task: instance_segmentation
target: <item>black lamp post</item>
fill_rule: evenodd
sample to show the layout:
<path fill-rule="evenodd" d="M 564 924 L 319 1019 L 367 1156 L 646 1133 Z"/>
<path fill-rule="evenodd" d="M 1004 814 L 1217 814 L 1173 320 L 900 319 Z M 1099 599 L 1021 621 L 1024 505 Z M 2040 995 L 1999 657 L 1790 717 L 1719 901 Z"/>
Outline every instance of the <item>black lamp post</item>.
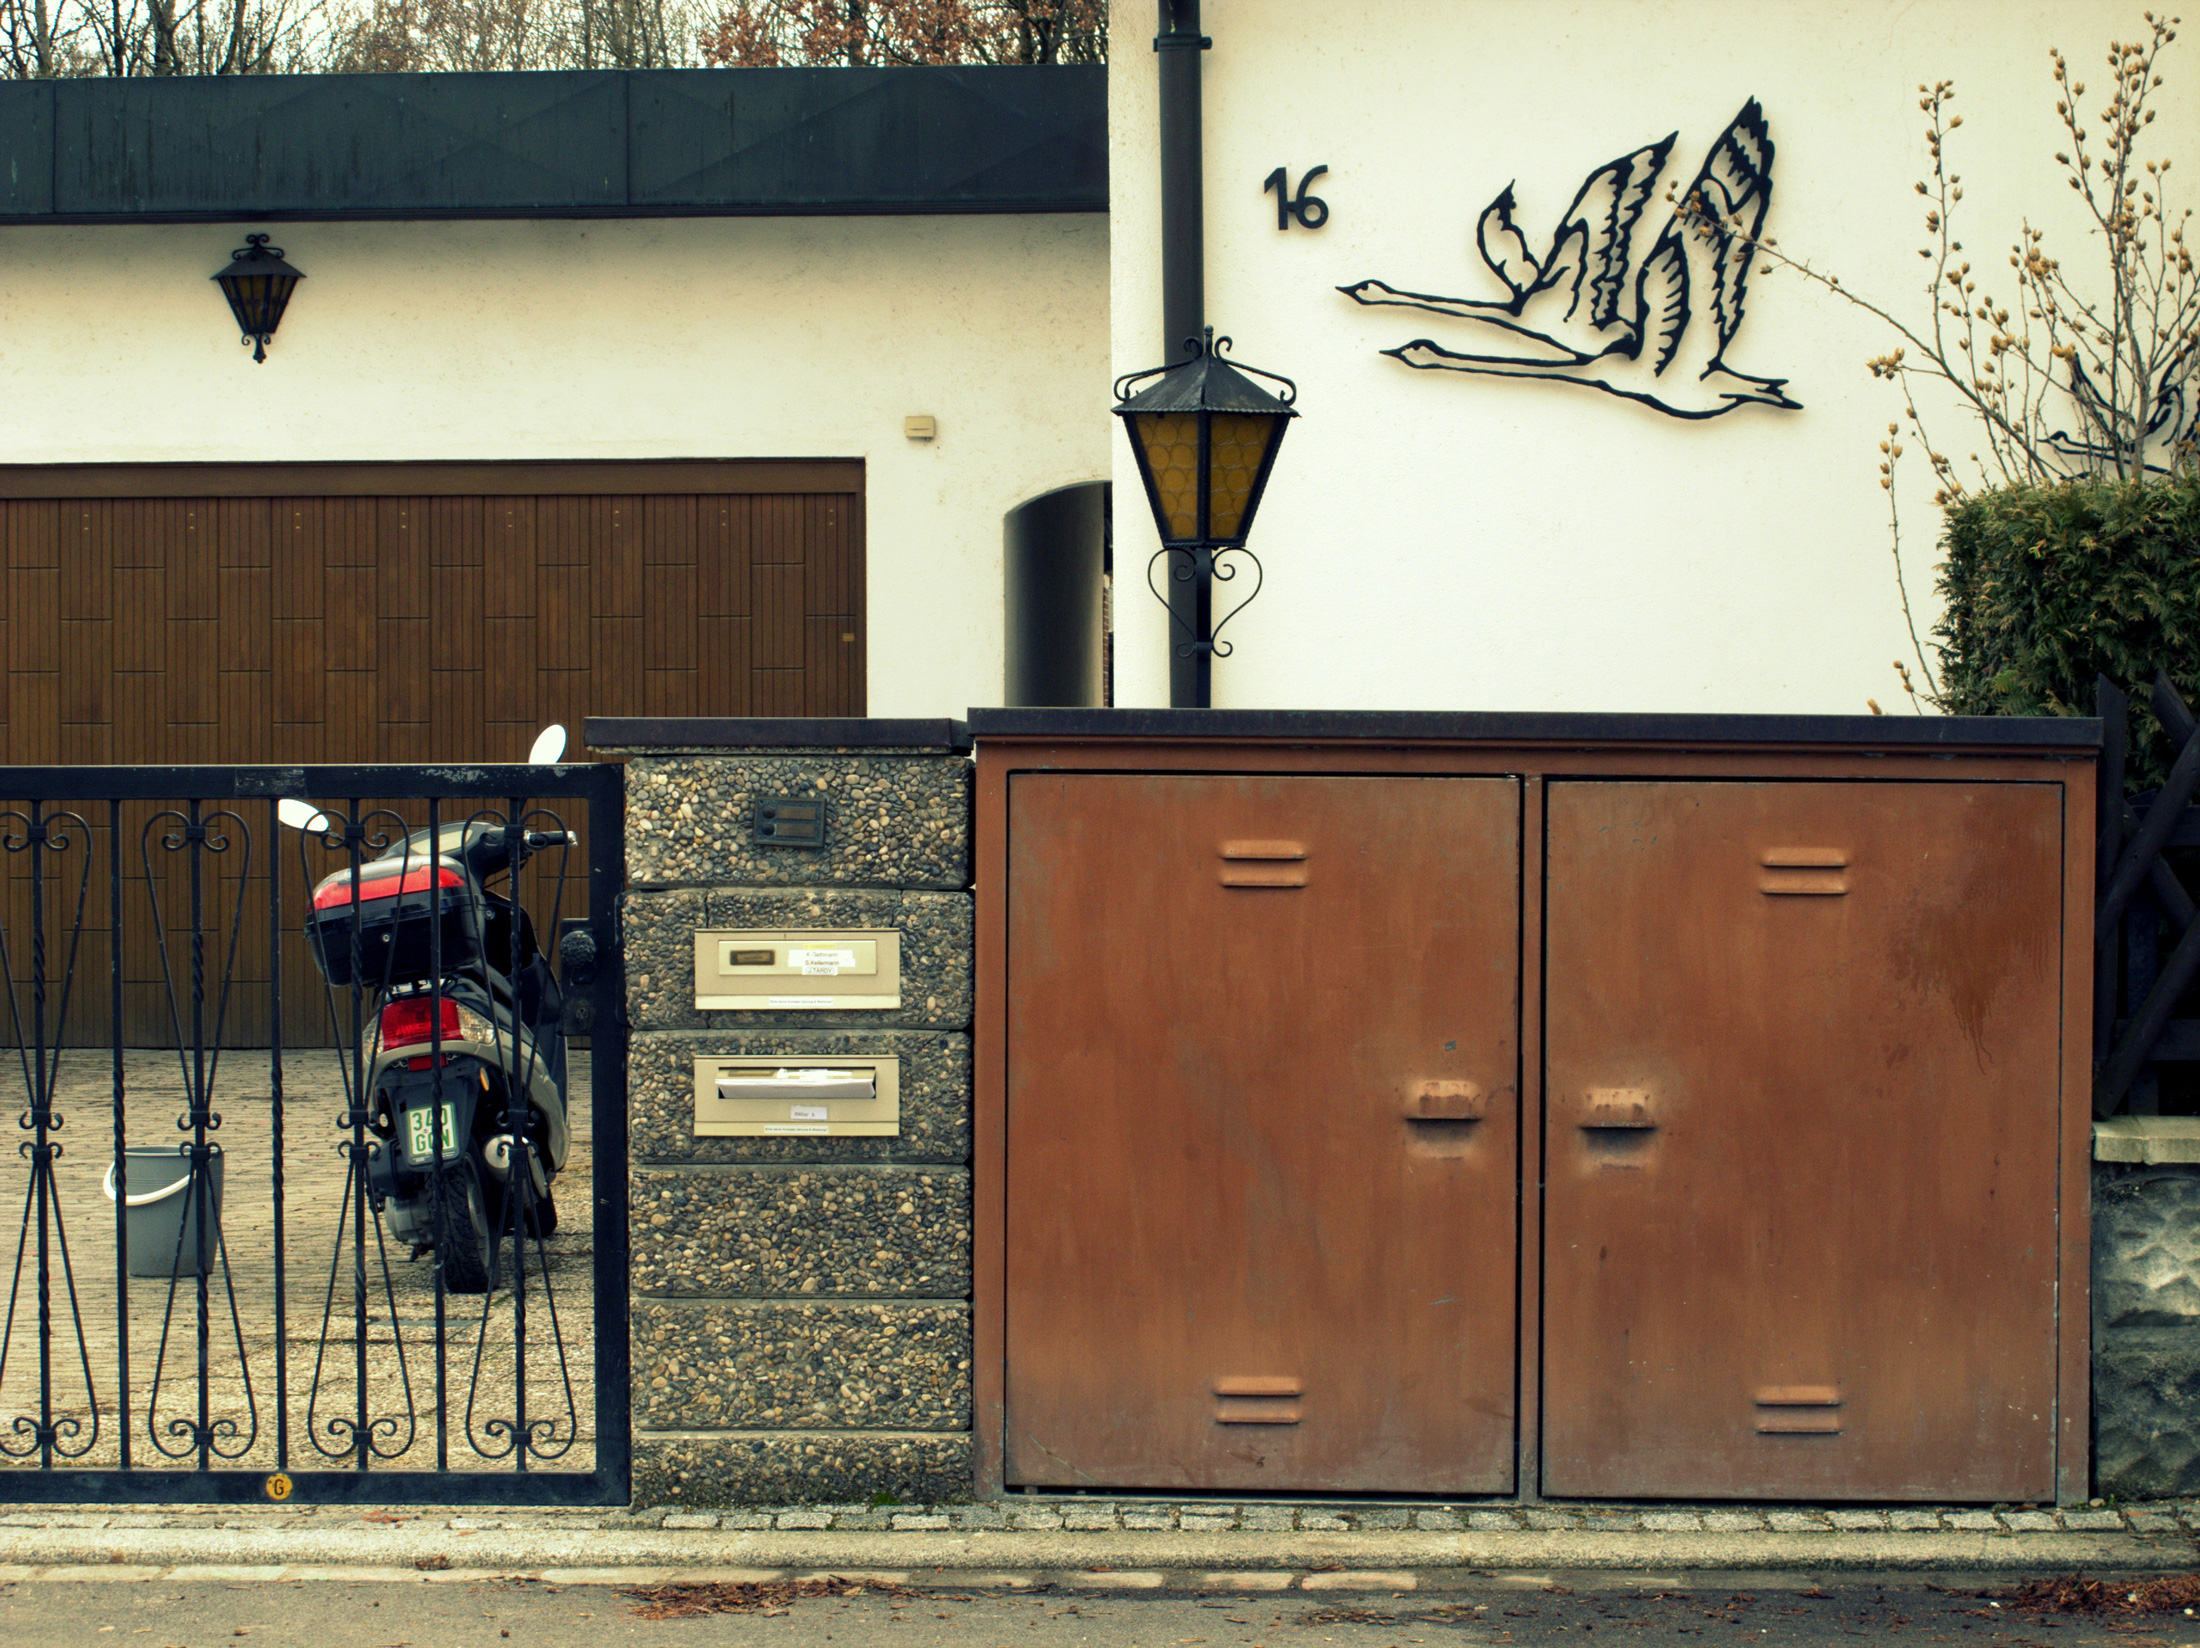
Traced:
<path fill-rule="evenodd" d="M 1117 381 L 1115 414 L 1123 418 L 1163 546 L 1148 562 L 1148 585 L 1191 637 L 1175 644 L 1175 656 L 1192 661 L 1191 707 L 1211 705 L 1211 660 L 1231 655 L 1231 644 L 1217 639 L 1218 631 L 1259 593 L 1264 575 L 1259 562 L 1244 546 L 1288 421 L 1296 416 L 1294 383 L 1278 375 L 1225 362 L 1216 351 L 1231 344 L 1208 328 L 1203 340 L 1186 340 L 1190 358 L 1174 366 L 1131 374 Z M 1224 558 L 1241 554 L 1252 564 L 1256 581 L 1250 592 L 1217 622 L 1213 610 L 1213 583 L 1233 580 L 1239 569 Z M 1171 582 L 1192 585 L 1190 623 L 1154 580 L 1154 566 L 1165 561 Z M 1280 398 L 1252 380 L 1247 373 L 1282 386 Z"/>
<path fill-rule="evenodd" d="M 269 247 L 267 234 L 249 234 L 246 245 L 230 254 L 233 261 L 210 277 L 220 285 L 242 333 L 241 342 L 254 345 L 254 362 L 264 364 L 267 346 L 278 327 L 295 285 L 305 276 L 283 260 L 283 249 Z"/>

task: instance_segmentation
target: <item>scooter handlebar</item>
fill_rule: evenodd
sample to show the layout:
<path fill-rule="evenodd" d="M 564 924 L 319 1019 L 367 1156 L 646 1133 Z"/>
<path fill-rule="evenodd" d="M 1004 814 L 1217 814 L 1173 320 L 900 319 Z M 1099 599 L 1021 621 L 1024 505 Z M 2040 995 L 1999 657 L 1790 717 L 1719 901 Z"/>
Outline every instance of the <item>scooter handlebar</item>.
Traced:
<path fill-rule="evenodd" d="M 531 852 L 558 846 L 578 846 L 578 837 L 571 831 L 527 831 L 524 837 L 524 845 Z"/>

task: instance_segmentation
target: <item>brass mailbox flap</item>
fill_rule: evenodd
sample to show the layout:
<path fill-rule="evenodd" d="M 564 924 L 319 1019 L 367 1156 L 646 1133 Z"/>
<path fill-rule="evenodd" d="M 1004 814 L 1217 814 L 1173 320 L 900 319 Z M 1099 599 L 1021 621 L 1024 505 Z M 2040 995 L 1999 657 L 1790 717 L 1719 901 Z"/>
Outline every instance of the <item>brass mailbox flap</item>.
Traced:
<path fill-rule="evenodd" d="M 704 1056 L 694 1059 L 695 1137 L 818 1136 L 897 1136 L 899 1132 L 899 1058 L 890 1056 L 805 1057 L 798 1063 L 753 1056 Z"/>
<path fill-rule="evenodd" d="M 699 930 L 695 936 L 696 1004 L 699 1009 L 770 1012 L 897 1009 L 900 1005 L 899 933 L 892 930 Z"/>
<path fill-rule="evenodd" d="M 716 1084 L 719 1095 L 729 1100 L 750 1099 L 784 1099 L 794 1102 L 821 1102 L 835 1099 L 866 1101 L 877 1098 L 876 1073 L 809 1068 L 783 1068 L 769 1074 L 747 1073 L 720 1076 Z"/>

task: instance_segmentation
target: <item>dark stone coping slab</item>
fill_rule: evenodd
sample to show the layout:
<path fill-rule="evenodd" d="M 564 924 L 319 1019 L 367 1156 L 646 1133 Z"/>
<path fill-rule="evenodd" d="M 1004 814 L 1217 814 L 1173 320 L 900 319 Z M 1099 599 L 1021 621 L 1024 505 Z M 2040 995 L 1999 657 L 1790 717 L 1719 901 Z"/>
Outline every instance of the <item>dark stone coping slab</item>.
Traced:
<path fill-rule="evenodd" d="M 584 721 L 584 739 L 590 749 L 619 754 L 719 753 L 750 749 L 962 751 L 970 748 L 969 732 L 962 721 L 945 718 L 648 718 L 590 717 Z"/>
<path fill-rule="evenodd" d="M 2101 721 L 2091 718 L 1402 711 L 974 708 L 967 712 L 967 731 L 975 744 L 991 739 L 1166 739 L 1306 741 L 1405 741 L 1595 745 L 1831 745 L 1895 750 L 1995 748 L 2066 750 L 2091 757 L 2101 744 Z"/>

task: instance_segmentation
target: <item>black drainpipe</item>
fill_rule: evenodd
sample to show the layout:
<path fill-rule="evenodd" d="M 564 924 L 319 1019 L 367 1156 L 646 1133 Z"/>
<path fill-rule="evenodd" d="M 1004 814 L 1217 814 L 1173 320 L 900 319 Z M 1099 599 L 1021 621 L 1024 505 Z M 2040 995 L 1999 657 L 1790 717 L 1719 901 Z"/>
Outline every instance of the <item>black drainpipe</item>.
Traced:
<path fill-rule="evenodd" d="M 1189 356 L 1188 341 L 1200 339 L 1204 325 L 1203 151 L 1200 53 L 1212 44 L 1201 32 L 1199 0 L 1159 0 L 1158 75 L 1164 362 L 1173 365 Z M 1177 649 L 1181 636 L 1200 633 L 1195 605 L 1206 585 L 1172 579 L 1168 583 L 1172 620 L 1170 637 L 1170 707 L 1206 707 L 1210 702 L 1211 655 L 1204 652 L 1182 657 Z"/>

